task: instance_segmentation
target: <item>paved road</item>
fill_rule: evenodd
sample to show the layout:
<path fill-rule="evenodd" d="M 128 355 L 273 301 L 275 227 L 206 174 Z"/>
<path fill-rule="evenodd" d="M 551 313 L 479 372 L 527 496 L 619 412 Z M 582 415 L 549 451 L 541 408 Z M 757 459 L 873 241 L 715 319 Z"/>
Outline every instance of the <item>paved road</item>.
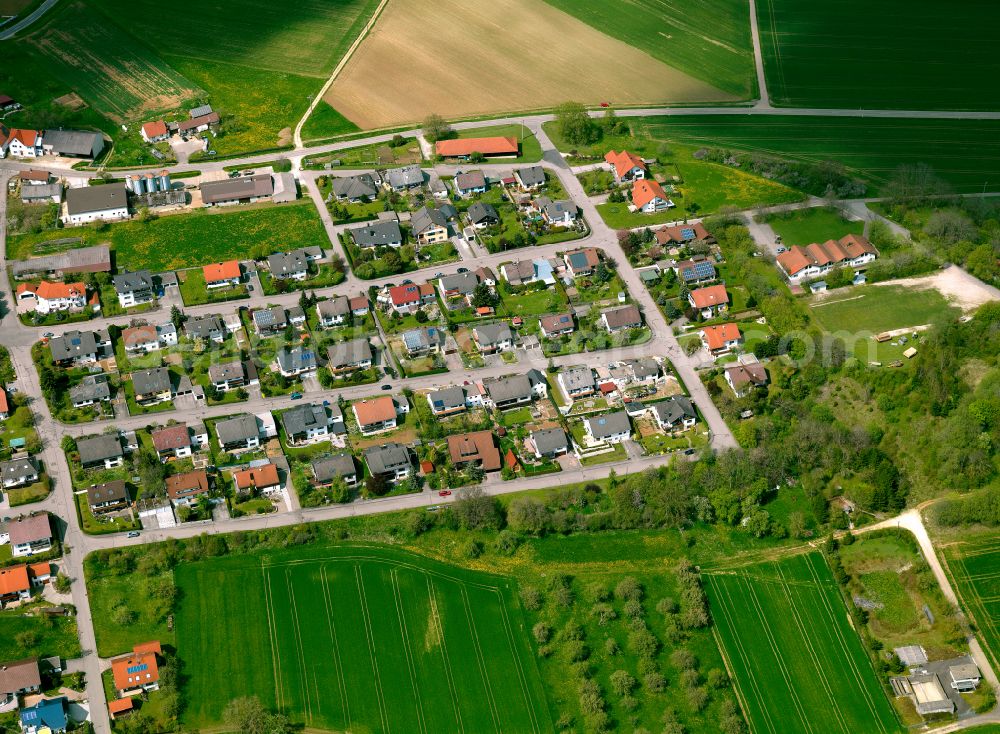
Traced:
<path fill-rule="evenodd" d="M 20 31 L 30 26 L 56 4 L 59 0 L 46 0 L 30 14 L 10 27 L 0 31 L 0 41 L 7 40 L 13 37 Z"/>

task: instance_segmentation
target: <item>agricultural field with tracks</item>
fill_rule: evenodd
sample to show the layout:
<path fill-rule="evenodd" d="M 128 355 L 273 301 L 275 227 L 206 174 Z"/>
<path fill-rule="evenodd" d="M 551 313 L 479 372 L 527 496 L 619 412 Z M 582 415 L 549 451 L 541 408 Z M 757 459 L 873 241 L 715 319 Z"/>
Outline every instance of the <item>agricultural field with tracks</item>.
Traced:
<path fill-rule="evenodd" d="M 764 0 L 757 5 L 768 90 L 773 104 L 807 107 L 901 109 L 996 109 L 1000 103 L 1000 87 L 994 82 L 1000 72 L 1000 62 L 995 51 L 1000 39 L 1000 9 L 991 3 L 952 3 L 946 9 L 931 0 L 886 0 L 874 4 L 860 0 L 845 0 L 835 3 L 818 3 L 807 0 Z"/>
<path fill-rule="evenodd" d="M 199 727 L 219 725 L 225 700 L 252 694 L 313 730 L 385 732 L 494 731 L 551 732 L 543 690 L 512 585 L 507 579 L 469 572 L 388 548 L 346 547 L 278 552 L 258 557 L 235 557 L 181 566 L 175 573 L 183 598 L 178 615 L 178 654 L 184 662 L 188 691 L 212 691 L 212 695 L 192 696 L 183 723 Z"/>
<path fill-rule="evenodd" d="M 793 734 L 823 731 L 828 734 L 895 733 L 901 729 L 860 640 L 851 625 L 839 591 L 822 556 L 814 552 L 728 571 L 707 572 L 703 576 L 718 634 L 753 731 L 762 734 Z"/>
<path fill-rule="evenodd" d="M 1000 541 L 994 538 L 974 542 L 949 544 L 941 550 L 965 610 L 974 621 L 979 633 L 979 638 L 995 666 L 1000 664 Z"/>

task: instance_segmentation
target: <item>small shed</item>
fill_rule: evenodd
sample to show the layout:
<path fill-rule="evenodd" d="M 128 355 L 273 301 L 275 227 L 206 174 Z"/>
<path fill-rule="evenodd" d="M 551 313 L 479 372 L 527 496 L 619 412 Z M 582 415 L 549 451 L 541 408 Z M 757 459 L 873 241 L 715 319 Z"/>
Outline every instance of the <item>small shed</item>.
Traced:
<path fill-rule="evenodd" d="M 904 351 L 903 354 L 907 359 L 913 358 L 917 353 L 917 349 L 914 347 L 910 347 Z"/>
<path fill-rule="evenodd" d="M 810 284 L 810 290 L 812 294 L 822 293 L 827 291 L 827 283 L 824 281 L 818 281 Z"/>

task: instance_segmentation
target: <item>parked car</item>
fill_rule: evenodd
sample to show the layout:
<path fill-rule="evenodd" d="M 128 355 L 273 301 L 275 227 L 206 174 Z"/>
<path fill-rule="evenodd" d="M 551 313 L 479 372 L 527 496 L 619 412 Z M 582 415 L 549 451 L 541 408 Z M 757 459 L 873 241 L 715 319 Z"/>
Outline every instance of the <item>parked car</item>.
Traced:
<path fill-rule="evenodd" d="M 384 391 L 387 391 L 392 390 L 392 385 L 388 384 L 383 384 L 380 389 Z"/>

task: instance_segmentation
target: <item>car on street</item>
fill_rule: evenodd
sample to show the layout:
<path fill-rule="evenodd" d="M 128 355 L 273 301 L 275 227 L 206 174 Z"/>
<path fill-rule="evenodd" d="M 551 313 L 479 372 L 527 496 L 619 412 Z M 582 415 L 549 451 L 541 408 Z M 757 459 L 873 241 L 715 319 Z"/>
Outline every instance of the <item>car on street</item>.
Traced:
<path fill-rule="evenodd" d="M 293 400 L 297 400 L 302 398 L 303 396 L 301 392 L 294 392 L 290 394 L 290 399 Z"/>
<path fill-rule="evenodd" d="M 684 450 L 684 455 L 692 455 L 696 452 L 694 448 L 689 448 Z"/>
<path fill-rule="evenodd" d="M 380 388 L 381 390 L 386 391 L 392 390 L 392 386 L 389 384 L 382 384 Z"/>
<path fill-rule="evenodd" d="M 442 490 L 438 493 L 440 497 L 446 497 L 451 495 L 452 494 L 451 490 Z"/>
<path fill-rule="evenodd" d="M 43 335 L 43 337 L 48 338 L 52 338 L 54 335 L 54 333 L 50 332 L 45 332 Z"/>
<path fill-rule="evenodd" d="M 140 532 L 138 531 L 132 531 L 127 534 L 128 539 L 129 538 L 136 538 L 140 536 Z"/>
<path fill-rule="evenodd" d="M 467 268 L 461 267 L 457 269 L 458 274 L 459 273 L 468 273 L 469 271 L 469 269 Z"/>

